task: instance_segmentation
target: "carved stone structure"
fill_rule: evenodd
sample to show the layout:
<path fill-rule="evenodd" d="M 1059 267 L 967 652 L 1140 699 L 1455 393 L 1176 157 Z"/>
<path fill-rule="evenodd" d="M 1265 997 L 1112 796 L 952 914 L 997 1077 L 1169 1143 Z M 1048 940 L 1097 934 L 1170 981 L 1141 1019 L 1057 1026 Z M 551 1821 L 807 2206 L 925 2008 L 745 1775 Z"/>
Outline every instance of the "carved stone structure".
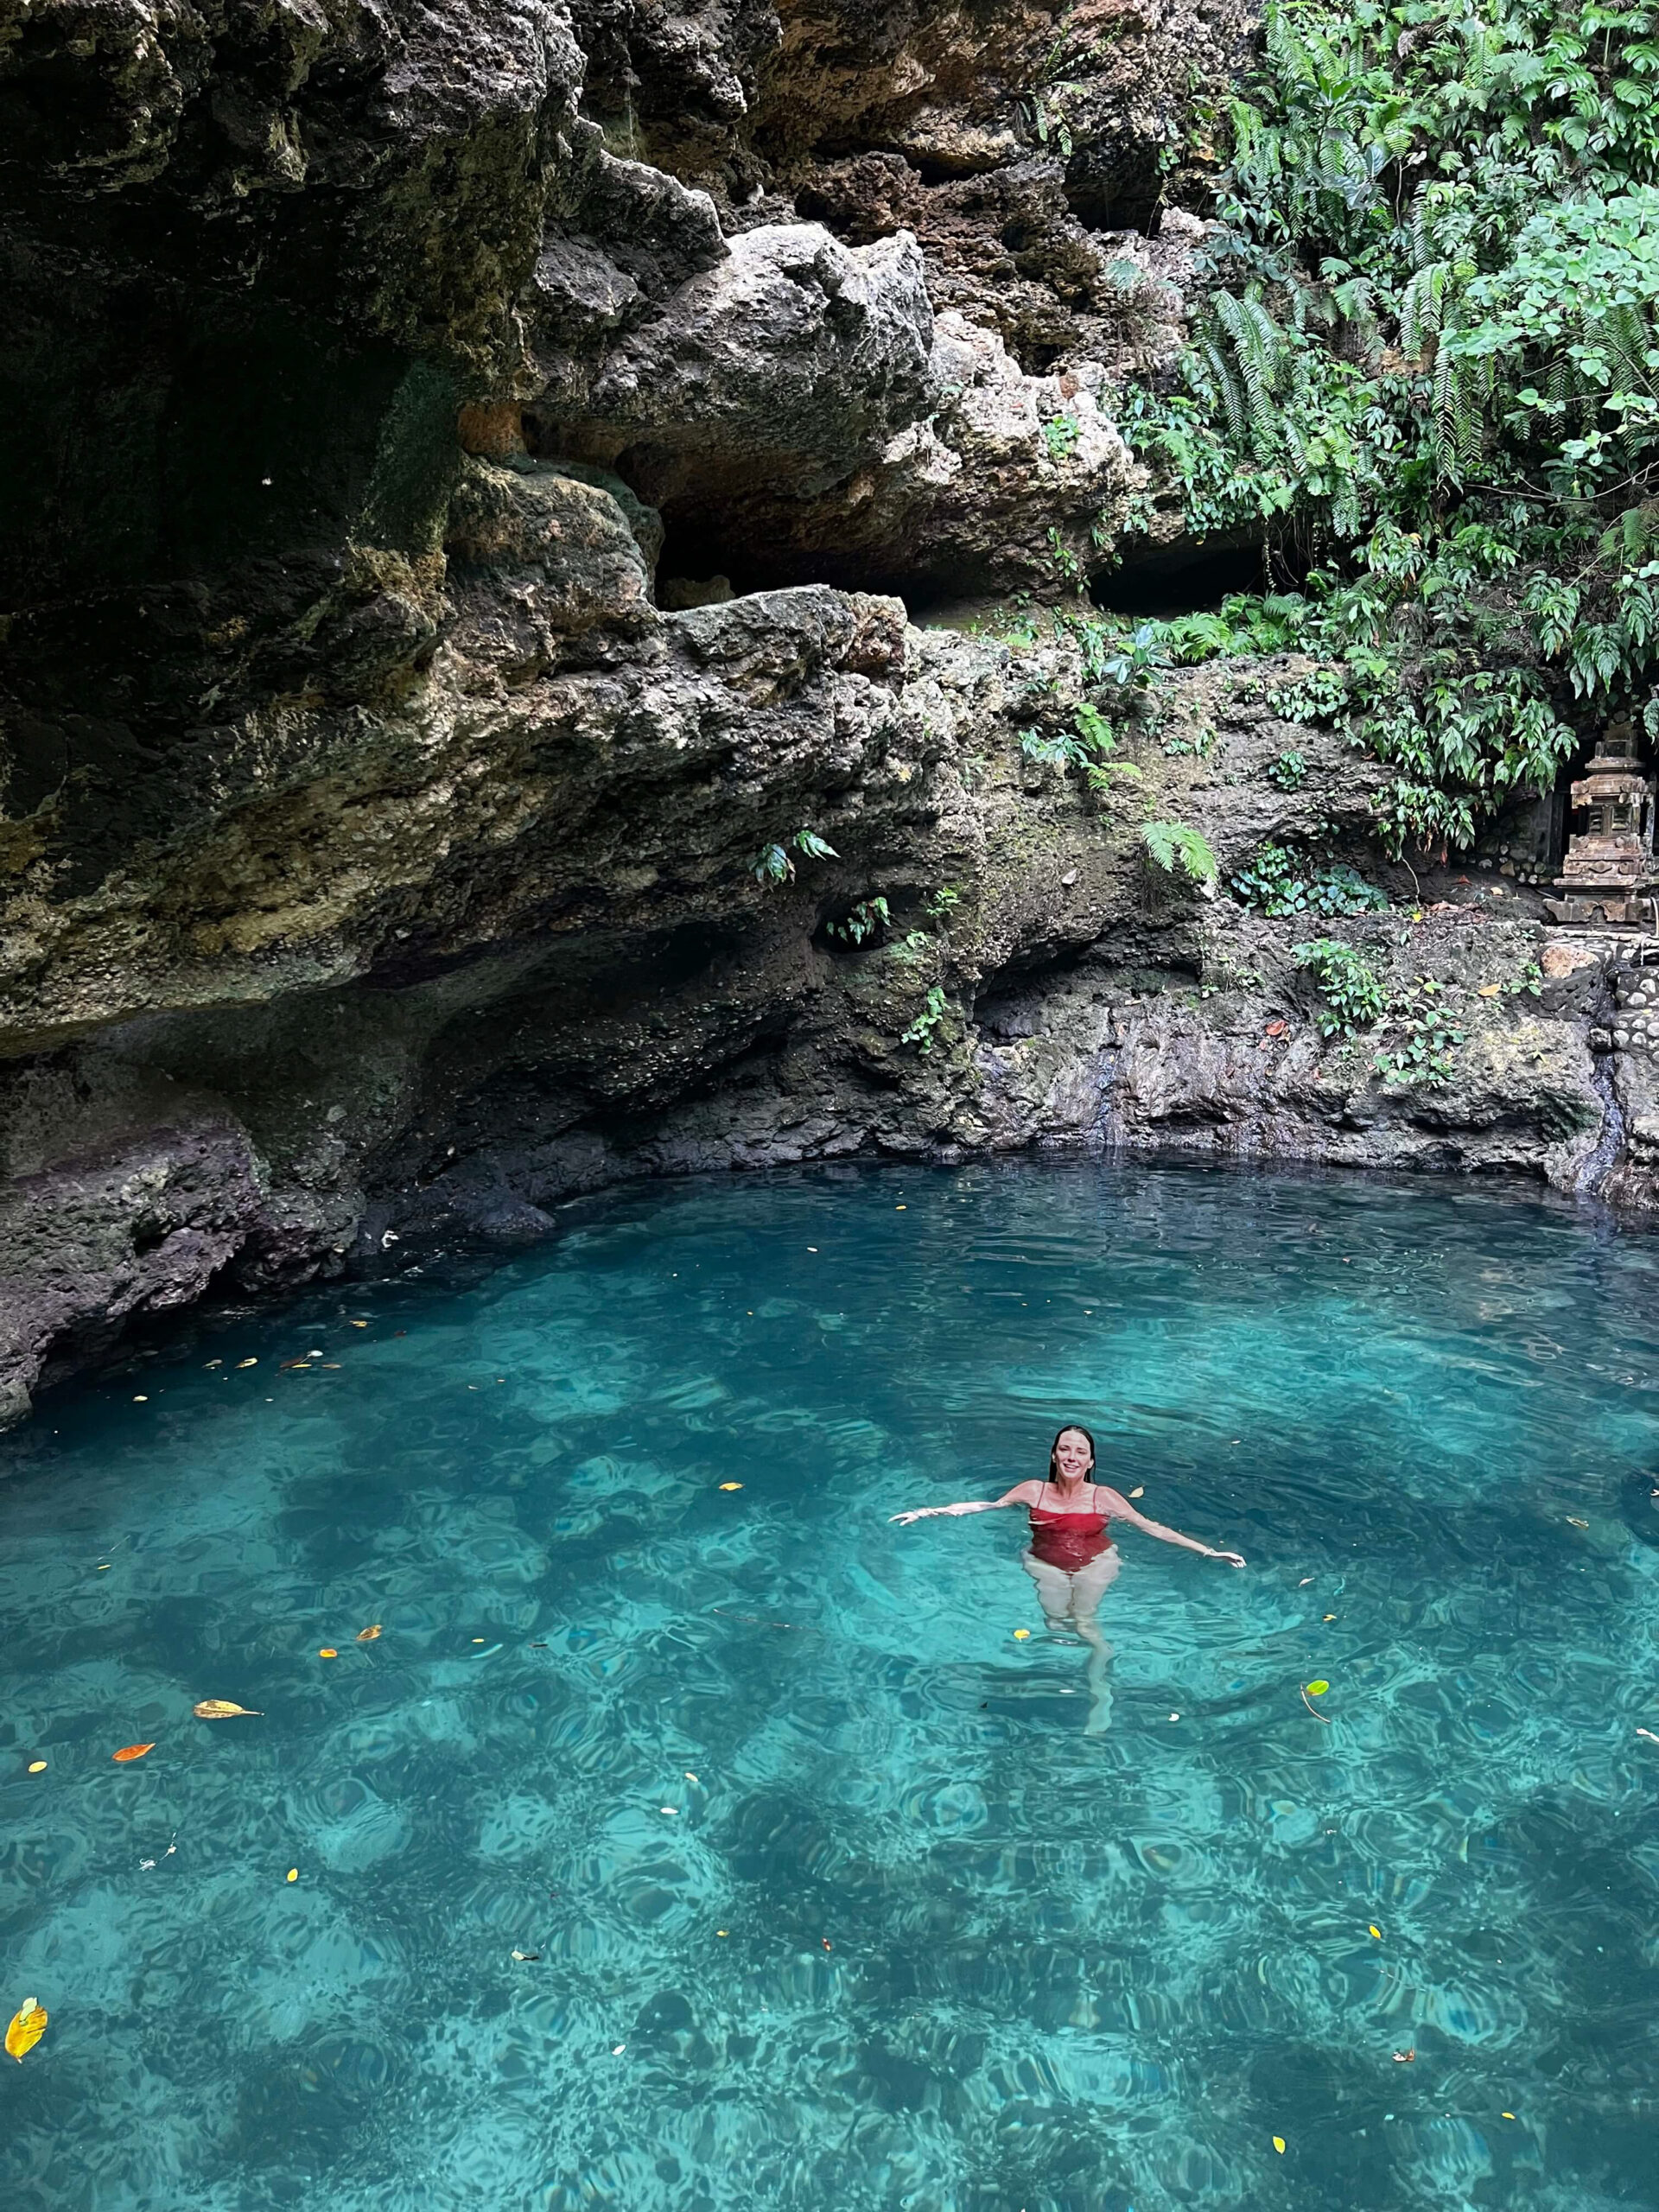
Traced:
<path fill-rule="evenodd" d="M 1659 916 L 1653 893 L 1656 886 L 1653 849 L 1654 783 L 1642 770 L 1635 729 L 1627 719 L 1609 723 L 1583 776 L 1572 784 L 1569 798 L 1575 826 L 1555 888 L 1562 896 L 1547 902 L 1553 918 L 1564 923 L 1656 925 Z"/>

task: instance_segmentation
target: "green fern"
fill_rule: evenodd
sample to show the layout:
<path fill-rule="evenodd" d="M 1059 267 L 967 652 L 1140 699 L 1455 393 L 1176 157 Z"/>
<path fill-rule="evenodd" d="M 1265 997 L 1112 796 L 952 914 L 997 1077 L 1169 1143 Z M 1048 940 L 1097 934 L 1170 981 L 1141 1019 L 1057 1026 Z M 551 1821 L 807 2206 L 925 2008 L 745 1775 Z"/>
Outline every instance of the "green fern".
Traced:
<path fill-rule="evenodd" d="M 1141 833 L 1142 846 L 1154 863 L 1165 873 L 1173 875 L 1179 873 L 1199 886 L 1212 886 L 1218 877 L 1218 863 L 1211 848 L 1200 832 L 1190 825 L 1176 821 L 1154 820 L 1144 823 Z"/>

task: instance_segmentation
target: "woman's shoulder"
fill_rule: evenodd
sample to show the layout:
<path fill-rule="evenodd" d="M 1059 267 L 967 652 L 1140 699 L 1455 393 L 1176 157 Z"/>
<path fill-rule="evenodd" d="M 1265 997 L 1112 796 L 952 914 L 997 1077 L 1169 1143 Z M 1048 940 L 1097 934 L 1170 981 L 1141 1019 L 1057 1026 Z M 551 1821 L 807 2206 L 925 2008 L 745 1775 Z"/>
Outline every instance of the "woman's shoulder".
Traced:
<path fill-rule="evenodd" d="M 1008 1501 L 1028 1504 L 1035 1503 L 1040 1496 L 1045 1485 L 1034 1478 L 1015 1484 L 1004 1495 Z"/>

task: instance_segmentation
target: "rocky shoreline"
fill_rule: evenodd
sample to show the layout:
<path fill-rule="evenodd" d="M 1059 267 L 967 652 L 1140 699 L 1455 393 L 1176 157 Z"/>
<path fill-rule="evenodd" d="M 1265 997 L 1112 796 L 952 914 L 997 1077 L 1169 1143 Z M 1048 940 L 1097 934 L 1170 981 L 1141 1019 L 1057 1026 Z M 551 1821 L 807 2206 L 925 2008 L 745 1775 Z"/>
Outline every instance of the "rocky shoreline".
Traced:
<path fill-rule="evenodd" d="M 0 1421 L 158 1311 L 545 1236 L 560 1202 L 626 1177 L 855 1158 L 939 1160 L 1067 1144 L 1524 1175 L 1647 1208 L 1659 1148 L 1649 991 L 1627 940 L 1547 931 L 1536 894 L 1498 871 L 1391 868 L 1370 842 L 1377 769 L 1337 726 L 1289 715 L 1294 659 L 1167 673 L 1117 715 L 1125 779 L 1103 792 L 1025 741 L 1100 692 L 1070 635 L 1027 610 L 1106 569 L 1140 472 L 1113 420 L 1114 391 L 1178 346 L 1204 184 L 1167 162 L 1192 103 L 1236 65 L 1249 26 L 1233 8 L 1004 12 L 969 35 L 955 12 L 461 6 L 365 16 L 328 3 L 266 22 L 199 9 L 30 11 L 0 3 L 0 81 L 19 155 L 1 166 L 14 291 L 0 686 Z M 1156 868 L 1140 835 L 1148 814 L 1192 824 L 1231 880 L 1266 845 L 1318 845 L 1357 864 L 1391 904 L 1339 925 L 1402 1001 L 1432 981 L 1462 1032 L 1442 1081 L 1385 1081 L 1370 1038 L 1330 1039 L 1299 944 L 1326 925 L 1263 915 Z M 1083 100 L 1063 146 L 1042 121 L 1057 34 Z M 1150 575 L 1195 560 L 1173 517 L 1130 549 Z"/>

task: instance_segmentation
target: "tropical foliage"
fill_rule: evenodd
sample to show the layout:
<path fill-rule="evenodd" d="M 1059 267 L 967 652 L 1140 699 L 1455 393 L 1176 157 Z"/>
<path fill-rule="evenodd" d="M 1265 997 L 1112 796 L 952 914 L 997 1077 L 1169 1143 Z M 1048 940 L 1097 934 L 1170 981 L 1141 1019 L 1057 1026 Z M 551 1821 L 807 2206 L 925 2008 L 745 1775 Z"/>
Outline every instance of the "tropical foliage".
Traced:
<path fill-rule="evenodd" d="M 1204 276 L 1209 290 L 1172 389 L 1132 393 L 1124 429 L 1158 481 L 1148 504 L 1179 507 L 1193 536 L 1265 536 L 1282 591 L 1165 626 L 1165 647 L 1175 660 L 1294 645 L 1333 664 L 1358 728 L 1394 773 L 1380 804 L 1390 844 L 1467 845 L 1479 820 L 1519 789 L 1548 787 L 1592 719 L 1645 702 L 1659 664 L 1659 9 L 1566 0 L 1271 1 L 1260 67 L 1206 134 L 1228 150 Z"/>

